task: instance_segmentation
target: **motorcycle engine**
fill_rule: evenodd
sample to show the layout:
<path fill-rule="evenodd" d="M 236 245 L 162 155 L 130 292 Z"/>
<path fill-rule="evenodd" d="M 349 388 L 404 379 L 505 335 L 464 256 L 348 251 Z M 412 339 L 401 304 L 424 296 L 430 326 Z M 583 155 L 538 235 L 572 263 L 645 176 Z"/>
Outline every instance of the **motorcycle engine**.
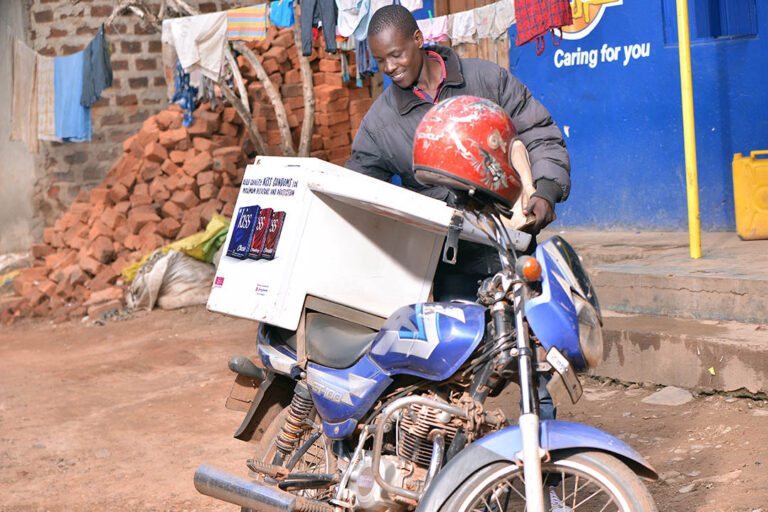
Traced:
<path fill-rule="evenodd" d="M 410 412 L 405 412 L 400 419 L 398 433 L 397 454 L 423 467 L 428 467 L 432 458 L 433 444 L 429 436 L 432 431 L 439 431 L 443 433 L 446 447 L 450 445 L 460 425 L 457 421 L 451 421 L 451 417 L 446 413 L 428 406 L 413 404 Z"/>
<path fill-rule="evenodd" d="M 439 432 L 443 435 L 445 446 L 449 446 L 461 424 L 460 420 L 438 409 L 416 403 L 407 408 L 402 409 L 397 421 L 395 451 L 397 455 L 382 454 L 380 470 L 382 477 L 392 486 L 418 491 L 423 488 L 433 451 L 433 432 Z M 403 512 L 407 507 L 401 498 L 391 495 L 375 481 L 370 451 L 366 453 L 351 473 L 348 488 L 356 497 L 355 509 L 373 512 Z M 441 397 L 431 393 L 427 397 L 437 400 L 446 401 Z"/>
<path fill-rule="evenodd" d="M 391 495 L 379 486 L 374 477 L 371 455 L 369 451 L 360 462 L 356 465 L 355 470 L 351 473 L 348 488 L 353 492 L 357 499 L 356 509 L 374 512 L 396 512 L 405 510 L 405 506 L 395 501 Z M 381 459 L 381 475 L 392 485 L 402 487 L 406 478 L 412 472 L 403 466 L 401 459 L 390 455 L 383 455 Z"/>

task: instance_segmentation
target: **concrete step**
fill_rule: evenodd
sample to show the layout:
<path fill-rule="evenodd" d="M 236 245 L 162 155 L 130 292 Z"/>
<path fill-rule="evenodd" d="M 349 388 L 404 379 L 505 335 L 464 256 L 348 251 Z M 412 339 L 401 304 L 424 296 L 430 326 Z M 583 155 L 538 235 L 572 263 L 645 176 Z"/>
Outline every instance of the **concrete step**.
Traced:
<path fill-rule="evenodd" d="M 754 393 L 768 393 L 768 240 L 744 242 L 734 232 L 701 233 L 702 258 L 690 259 L 688 234 L 684 232 L 619 232 L 561 231 L 547 230 L 539 239 L 558 234 L 570 242 L 581 256 L 592 277 L 604 316 L 605 361 L 592 373 L 625 381 L 643 382 L 726 391 L 745 389 Z"/>
<path fill-rule="evenodd" d="M 618 263 L 593 267 L 591 273 L 601 306 L 616 312 L 673 316 L 685 318 L 728 320 L 743 322 L 762 322 L 768 319 L 768 274 L 762 279 L 741 279 L 734 276 L 722 276 L 711 273 L 685 274 L 658 265 L 649 266 L 639 263 Z"/>
<path fill-rule="evenodd" d="M 687 233 L 593 232 L 568 231 L 560 234 L 573 245 L 590 271 L 602 308 L 624 313 L 674 316 L 684 318 L 710 319 L 760 323 L 768 321 L 768 240 L 743 242 L 733 233 L 702 233 L 702 259 L 690 259 Z"/>
<path fill-rule="evenodd" d="M 649 382 L 695 389 L 730 391 L 745 389 L 753 393 L 768 393 L 768 326 L 761 324 L 676 318 L 653 315 L 627 315 L 604 310 L 604 361 L 598 368 L 591 370 L 591 374 L 633 382 Z"/>

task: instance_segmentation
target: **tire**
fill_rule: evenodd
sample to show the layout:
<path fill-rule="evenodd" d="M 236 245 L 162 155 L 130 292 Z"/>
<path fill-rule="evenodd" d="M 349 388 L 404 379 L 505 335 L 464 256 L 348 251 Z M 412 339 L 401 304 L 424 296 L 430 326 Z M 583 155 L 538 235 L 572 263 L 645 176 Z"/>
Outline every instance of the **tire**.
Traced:
<path fill-rule="evenodd" d="M 658 512 L 655 502 L 639 477 L 617 458 L 602 452 L 589 451 L 553 453 L 551 462 L 542 463 L 542 478 L 544 482 L 546 511 L 569 512 L 613 511 L 624 512 Z M 524 488 L 522 467 L 509 462 L 497 462 L 482 469 L 463 482 L 441 509 L 442 512 L 523 512 L 525 508 Z M 550 496 L 553 489 L 555 496 Z"/>

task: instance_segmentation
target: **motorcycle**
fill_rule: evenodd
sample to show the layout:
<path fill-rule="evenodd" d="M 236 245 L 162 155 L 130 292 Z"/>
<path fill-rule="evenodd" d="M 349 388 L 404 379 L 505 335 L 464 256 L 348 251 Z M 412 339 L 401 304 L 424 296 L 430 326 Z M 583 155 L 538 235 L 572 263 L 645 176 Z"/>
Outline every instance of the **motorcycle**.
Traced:
<path fill-rule="evenodd" d="M 260 437 L 254 458 L 247 461 L 252 478 L 242 478 L 204 464 L 197 469 L 193 480 L 198 492 L 251 510 L 272 512 L 391 511 L 591 511 L 652 512 L 658 510 L 642 479 L 657 479 L 657 473 L 643 457 L 622 441 L 591 426 L 558 420 L 540 420 L 537 387 L 543 378 L 555 401 L 567 399 L 576 404 L 583 392 L 577 373 L 595 367 L 603 357 L 602 318 L 597 296 L 577 253 L 560 235 L 539 244 L 533 256 L 522 255 L 497 209 L 463 212 L 464 219 L 483 231 L 498 252 L 502 270 L 480 284 L 477 302 L 423 303 L 400 307 L 376 330 L 354 317 L 306 311 L 296 332 L 261 324 L 257 344 L 261 367 L 241 355 L 230 360 L 230 369 L 261 383 L 236 437 L 246 440 Z M 511 383 L 517 383 L 521 394 L 519 416 L 512 422 L 500 409 L 488 410 L 485 400 L 498 395 Z M 448 246 L 455 244 L 455 233 L 448 233 Z"/>

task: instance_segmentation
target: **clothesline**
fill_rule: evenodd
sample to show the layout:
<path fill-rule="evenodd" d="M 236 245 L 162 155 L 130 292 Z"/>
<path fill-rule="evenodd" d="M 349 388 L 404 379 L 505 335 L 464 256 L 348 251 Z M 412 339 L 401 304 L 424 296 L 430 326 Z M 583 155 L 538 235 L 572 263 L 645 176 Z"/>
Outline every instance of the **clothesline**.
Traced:
<path fill-rule="evenodd" d="M 90 106 L 100 98 L 102 90 L 112 85 L 112 73 L 107 39 L 102 25 L 95 36 L 83 50 L 67 56 L 51 57 L 39 54 L 15 36 L 11 36 L 10 44 L 13 49 L 11 81 L 11 129 L 10 140 L 18 140 L 26 143 L 30 152 L 37 153 L 40 140 L 63 142 L 78 142 L 91 140 L 92 132 Z"/>
<path fill-rule="evenodd" d="M 266 38 L 268 26 L 291 27 L 295 22 L 293 12 L 293 0 L 276 0 L 269 3 L 199 15 L 164 20 L 162 26 L 163 58 L 166 69 L 177 71 L 178 66 L 183 73 L 175 77 L 176 89 L 172 101 L 183 101 L 186 110 L 185 123 L 191 123 L 195 97 L 204 87 L 205 79 L 217 82 L 224 68 L 224 58 L 227 41 L 236 40 L 257 41 Z M 396 2 L 414 12 L 423 7 L 422 0 L 302 0 L 303 11 L 301 33 L 303 56 L 311 55 L 315 27 L 322 27 L 326 51 L 332 53 L 341 50 L 342 74 L 344 81 L 349 80 L 349 71 L 345 51 L 355 51 L 357 66 L 356 80 L 359 88 L 363 86 L 362 78 L 378 73 L 378 67 L 367 46 L 367 30 L 370 18 L 378 9 Z M 515 21 L 514 0 L 501 0 L 486 6 L 445 16 L 428 18 L 417 22 L 427 45 L 450 40 L 453 45 L 475 43 L 483 37 L 506 42 L 508 29 Z"/>
<path fill-rule="evenodd" d="M 290 27 L 294 24 L 292 0 L 276 0 L 269 3 L 199 15 L 163 20 L 162 42 L 173 46 L 184 71 L 190 73 L 198 72 L 214 81 L 218 79 L 223 65 L 226 40 L 260 40 L 266 37 L 268 26 Z M 302 52 L 306 56 L 311 54 L 313 36 L 311 30 L 313 26 L 322 26 L 324 32 L 332 32 L 333 36 L 325 36 L 325 50 L 331 53 L 341 50 L 360 50 L 350 42 L 364 41 L 367 37 L 367 27 L 371 16 L 380 8 L 397 2 L 412 11 L 423 8 L 422 0 L 304 0 L 303 5 L 307 22 L 302 22 Z M 453 45 L 478 42 L 481 38 L 504 39 L 508 30 L 515 22 L 514 0 L 500 0 L 489 5 L 457 13 L 417 20 L 427 45 L 450 40 Z"/>
<path fill-rule="evenodd" d="M 479 39 L 501 39 L 506 37 L 509 28 L 516 22 L 515 15 L 515 9 L 513 0 L 500 0 L 494 3 L 468 10 L 442 16 L 416 20 L 427 44 L 450 41 L 451 45 L 477 43 Z"/>

